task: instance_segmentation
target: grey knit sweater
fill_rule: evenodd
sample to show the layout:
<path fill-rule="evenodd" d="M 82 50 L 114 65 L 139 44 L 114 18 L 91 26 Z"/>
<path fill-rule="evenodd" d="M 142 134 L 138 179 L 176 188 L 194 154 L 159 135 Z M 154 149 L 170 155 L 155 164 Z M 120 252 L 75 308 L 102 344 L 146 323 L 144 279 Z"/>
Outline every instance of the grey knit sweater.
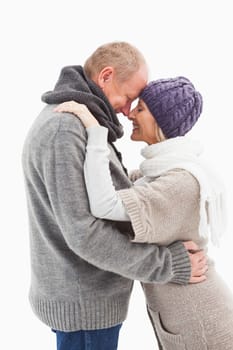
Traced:
<path fill-rule="evenodd" d="M 32 308 L 39 319 L 50 327 L 58 330 L 69 331 L 84 329 L 96 329 L 110 327 L 125 320 L 133 281 L 138 280 L 145 282 L 157 282 L 164 283 L 171 281 L 184 284 L 188 282 L 190 274 L 190 265 L 187 253 L 180 242 L 175 243 L 166 248 L 153 245 L 131 243 L 127 236 L 129 226 L 119 226 L 111 221 L 97 219 L 91 215 L 83 176 L 83 164 L 85 156 L 86 132 L 78 119 L 69 114 L 58 114 L 53 112 L 54 105 L 47 105 L 35 121 L 26 138 L 22 156 L 28 205 L 31 257 L 31 284 L 29 296 Z M 113 148 L 111 146 L 110 163 L 112 178 L 117 189 L 130 187 L 130 183 Z"/>

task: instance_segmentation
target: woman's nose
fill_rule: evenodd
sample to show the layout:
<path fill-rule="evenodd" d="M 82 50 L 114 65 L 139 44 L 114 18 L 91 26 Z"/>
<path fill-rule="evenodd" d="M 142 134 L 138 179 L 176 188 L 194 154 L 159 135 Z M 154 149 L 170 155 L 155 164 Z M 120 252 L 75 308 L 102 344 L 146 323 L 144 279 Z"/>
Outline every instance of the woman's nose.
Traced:
<path fill-rule="evenodd" d="M 131 120 L 135 119 L 134 110 L 131 110 L 128 116 L 128 119 Z"/>

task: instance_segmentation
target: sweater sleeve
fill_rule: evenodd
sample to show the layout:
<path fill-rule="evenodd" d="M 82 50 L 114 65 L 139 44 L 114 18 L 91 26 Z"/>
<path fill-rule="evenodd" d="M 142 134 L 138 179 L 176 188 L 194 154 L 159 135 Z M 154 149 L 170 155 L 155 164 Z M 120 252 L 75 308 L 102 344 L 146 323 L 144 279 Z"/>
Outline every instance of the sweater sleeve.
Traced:
<path fill-rule="evenodd" d="M 44 150 L 44 171 L 43 180 L 47 189 L 48 199 L 50 203 L 53 214 L 60 228 L 67 246 L 77 255 L 91 264 L 103 270 L 110 271 L 130 279 L 145 282 L 152 282 L 163 283 L 172 282 L 184 284 L 188 283 L 190 276 L 191 267 L 188 254 L 184 246 L 181 242 L 177 242 L 169 247 L 159 247 L 153 244 L 133 244 L 128 240 L 127 236 L 118 231 L 117 227 L 112 221 L 97 219 L 91 215 L 89 208 L 83 172 L 83 168 L 85 153 L 86 136 L 80 122 L 74 121 L 81 126 L 68 130 L 59 129 L 52 140 L 51 145 Z"/>
<path fill-rule="evenodd" d="M 130 221 L 129 217 L 127 213 L 120 197 L 114 187 L 111 176 L 109 166 L 109 159 L 108 157 L 110 153 L 107 143 L 107 138 L 108 132 L 107 128 L 100 126 L 93 126 L 86 129 L 88 137 L 84 167 L 84 172 L 85 180 L 91 211 L 94 216 L 100 218 L 119 221 Z"/>

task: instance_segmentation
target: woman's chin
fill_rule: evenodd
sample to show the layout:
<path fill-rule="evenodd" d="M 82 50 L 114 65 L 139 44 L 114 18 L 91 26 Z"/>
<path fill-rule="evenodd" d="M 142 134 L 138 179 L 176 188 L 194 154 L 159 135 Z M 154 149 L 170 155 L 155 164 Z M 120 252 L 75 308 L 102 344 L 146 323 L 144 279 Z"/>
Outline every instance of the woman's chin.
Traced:
<path fill-rule="evenodd" d="M 141 141 L 139 137 L 133 133 L 132 133 L 130 137 L 132 141 Z"/>

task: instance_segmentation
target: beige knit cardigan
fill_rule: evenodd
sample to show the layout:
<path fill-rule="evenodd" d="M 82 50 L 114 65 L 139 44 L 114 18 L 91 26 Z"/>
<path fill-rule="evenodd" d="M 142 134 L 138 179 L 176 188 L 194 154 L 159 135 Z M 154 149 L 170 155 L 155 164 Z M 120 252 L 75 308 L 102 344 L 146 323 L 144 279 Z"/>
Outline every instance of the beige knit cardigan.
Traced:
<path fill-rule="evenodd" d="M 148 312 L 161 349 L 168 350 L 233 350 L 233 300 L 232 293 L 215 270 L 214 263 L 210 260 L 206 281 L 198 284 L 191 284 L 184 286 L 172 283 L 164 284 L 142 284 L 146 299 Z M 200 201 L 200 190 L 198 182 L 189 172 L 179 169 L 174 169 L 155 179 L 146 178 L 142 186 L 138 185 L 126 190 L 118 191 L 130 217 L 135 234 L 133 242 L 155 243 L 165 245 L 178 240 L 193 240 L 202 248 L 207 251 L 207 239 L 199 236 L 198 230 L 200 215 L 199 205 Z"/>

